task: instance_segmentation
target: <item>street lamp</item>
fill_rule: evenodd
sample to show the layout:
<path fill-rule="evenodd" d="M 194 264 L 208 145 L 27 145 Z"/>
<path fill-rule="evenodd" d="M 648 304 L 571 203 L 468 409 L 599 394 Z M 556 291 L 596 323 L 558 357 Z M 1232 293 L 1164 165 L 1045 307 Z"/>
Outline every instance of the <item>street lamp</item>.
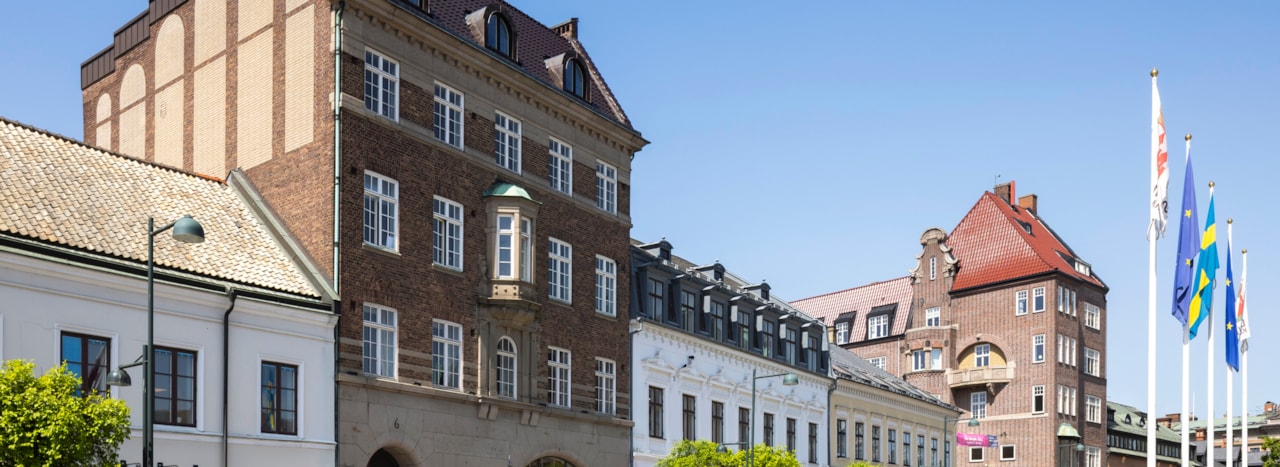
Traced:
<path fill-rule="evenodd" d="M 107 377 L 107 385 L 123 386 L 131 386 L 131 380 L 124 369 L 142 364 L 144 368 L 143 421 L 144 438 L 143 442 L 142 467 L 152 467 L 154 463 L 153 439 L 154 411 L 152 397 L 155 382 L 153 361 L 154 350 L 154 237 L 172 228 L 172 237 L 179 242 L 188 243 L 201 243 L 205 240 L 203 226 L 189 215 L 185 215 L 181 218 L 156 229 L 153 216 L 148 218 L 147 273 L 147 342 L 142 356 L 134 362 L 111 371 Z"/>
<path fill-rule="evenodd" d="M 781 373 L 761 376 L 757 376 L 757 369 L 752 369 L 752 389 L 751 394 L 752 398 L 752 402 L 749 425 L 749 443 L 747 447 L 746 467 L 752 467 L 753 463 L 754 439 L 754 421 L 757 416 L 756 409 L 756 382 L 761 379 L 783 376 L 783 385 L 788 386 L 794 386 L 798 384 L 798 376 L 794 373 Z"/>
<path fill-rule="evenodd" d="M 1081 436 L 1074 426 L 1067 422 L 1062 422 L 1057 431 L 1057 436 L 1060 440 L 1058 447 L 1060 455 L 1058 465 L 1068 465 L 1073 466 L 1077 465 L 1077 459 L 1081 453 L 1085 448 L 1081 441 Z M 1074 448 L 1075 454 L 1071 455 L 1071 440 L 1076 442 Z"/>
<path fill-rule="evenodd" d="M 950 436 L 949 431 L 950 424 L 959 422 L 964 418 L 958 418 L 944 417 L 944 435 L 943 439 L 944 447 L 943 460 L 942 465 L 949 466 L 949 455 L 946 451 L 946 447 L 950 441 L 949 436 Z M 976 427 L 980 426 L 980 422 L 976 417 L 976 415 L 971 415 L 967 424 L 970 427 Z M 939 467 L 936 464 L 935 467 Z"/>

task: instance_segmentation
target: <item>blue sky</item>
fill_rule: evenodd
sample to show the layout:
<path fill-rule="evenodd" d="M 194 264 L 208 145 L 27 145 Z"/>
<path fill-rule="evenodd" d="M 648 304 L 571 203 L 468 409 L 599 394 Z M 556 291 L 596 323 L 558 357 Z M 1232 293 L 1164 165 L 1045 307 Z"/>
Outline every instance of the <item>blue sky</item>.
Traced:
<path fill-rule="evenodd" d="M 1181 134 L 1192 132 L 1201 214 L 1207 210 L 1209 181 L 1216 181 L 1221 252 L 1226 255 L 1226 218 L 1235 218 L 1235 265 L 1241 248 L 1250 249 L 1250 306 L 1254 335 L 1250 391 L 1251 407 L 1279 398 L 1280 376 L 1266 369 L 1280 349 L 1270 337 L 1280 331 L 1275 290 L 1277 251 L 1264 235 L 1280 230 L 1269 186 L 1274 182 L 1280 53 L 1274 36 L 1280 5 L 1265 3 L 1202 4 L 1187 2 L 813 2 L 809 3 L 540 0 L 515 4 L 546 25 L 580 17 L 580 38 L 649 145 L 635 157 L 632 178 L 633 237 L 650 241 L 666 236 L 678 254 L 699 263 L 717 260 L 750 280 L 767 279 L 778 296 L 796 299 L 905 275 L 919 249 L 918 236 L 933 225 L 950 230 L 994 181 L 1016 180 L 1018 194 L 1038 194 L 1041 215 L 1111 287 L 1108 297 L 1108 399 L 1146 409 L 1147 252 L 1150 68 L 1158 66 L 1169 138 L 1172 212 L 1181 198 L 1184 157 Z M 99 2 L 20 2 L 9 6 L 0 39 L 0 115 L 75 138 L 82 136 L 78 64 L 109 44 L 114 30 L 146 8 L 143 0 Z M 1177 231 L 1175 224 L 1158 244 L 1158 414 L 1178 412 L 1180 405 L 1180 328 L 1168 314 Z M 1192 342 L 1192 388 L 1203 417 L 1207 390 L 1205 338 Z M 1226 413 L 1224 365 L 1219 347 L 1215 413 Z M 1220 285 L 1214 308 L 1224 302 Z"/>

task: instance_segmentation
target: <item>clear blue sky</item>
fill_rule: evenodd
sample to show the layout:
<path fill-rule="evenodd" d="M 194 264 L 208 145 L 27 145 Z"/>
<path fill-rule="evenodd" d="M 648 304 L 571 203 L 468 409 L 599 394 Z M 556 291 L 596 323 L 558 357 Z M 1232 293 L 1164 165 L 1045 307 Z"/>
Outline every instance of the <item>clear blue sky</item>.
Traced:
<path fill-rule="evenodd" d="M 1181 134 L 1192 132 L 1201 215 L 1208 204 L 1207 182 L 1216 180 L 1220 244 L 1225 255 L 1226 218 L 1236 219 L 1235 250 L 1249 248 L 1253 342 L 1250 396 L 1253 407 L 1280 398 L 1280 375 L 1269 369 L 1279 352 L 1275 262 L 1280 254 L 1265 233 L 1280 231 L 1275 202 L 1276 141 L 1280 56 L 1275 35 L 1280 6 L 1271 3 L 1033 2 L 635 2 L 587 0 L 515 1 L 516 5 L 546 25 L 580 17 L 580 37 L 636 126 L 652 144 L 636 155 L 632 177 L 633 236 L 648 242 L 665 236 L 681 255 L 700 263 L 718 259 L 745 279 L 767 279 L 778 296 L 796 299 L 904 275 L 919 250 L 919 234 L 933 225 L 950 230 L 994 180 L 1016 180 L 1019 194 L 1038 194 L 1042 216 L 1108 284 L 1108 398 L 1146 409 L 1147 252 L 1150 68 L 1158 67 L 1170 142 L 1172 212 L 1181 198 L 1184 154 Z M 0 39 L 0 115 L 79 139 L 82 133 L 78 64 L 110 43 L 113 31 L 145 8 L 144 0 L 75 2 L 19 2 L 9 5 Z M 1177 412 L 1180 406 L 1180 328 L 1168 313 L 1177 226 L 1159 243 L 1158 414 Z M 1200 416 L 1206 411 L 1205 338 L 1192 342 L 1192 379 Z M 1218 374 L 1216 413 L 1225 414 L 1225 376 Z M 1215 308 L 1224 302 L 1220 286 Z"/>

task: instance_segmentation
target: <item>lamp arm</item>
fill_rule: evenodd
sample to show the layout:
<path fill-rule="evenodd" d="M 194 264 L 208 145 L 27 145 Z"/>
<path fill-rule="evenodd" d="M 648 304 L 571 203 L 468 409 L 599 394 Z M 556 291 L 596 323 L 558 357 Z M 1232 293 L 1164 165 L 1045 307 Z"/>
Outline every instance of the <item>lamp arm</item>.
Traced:
<path fill-rule="evenodd" d="M 163 232 L 172 228 L 176 225 L 177 221 L 171 222 L 153 230 L 148 234 L 153 237 Z"/>

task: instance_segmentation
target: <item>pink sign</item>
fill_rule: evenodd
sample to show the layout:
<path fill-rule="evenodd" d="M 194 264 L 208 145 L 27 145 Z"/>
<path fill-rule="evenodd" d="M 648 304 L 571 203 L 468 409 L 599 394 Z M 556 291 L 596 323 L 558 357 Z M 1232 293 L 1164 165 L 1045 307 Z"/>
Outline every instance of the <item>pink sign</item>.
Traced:
<path fill-rule="evenodd" d="M 984 447 L 988 445 L 988 435 L 980 434 L 956 433 L 956 441 L 958 446 L 975 446 Z"/>

